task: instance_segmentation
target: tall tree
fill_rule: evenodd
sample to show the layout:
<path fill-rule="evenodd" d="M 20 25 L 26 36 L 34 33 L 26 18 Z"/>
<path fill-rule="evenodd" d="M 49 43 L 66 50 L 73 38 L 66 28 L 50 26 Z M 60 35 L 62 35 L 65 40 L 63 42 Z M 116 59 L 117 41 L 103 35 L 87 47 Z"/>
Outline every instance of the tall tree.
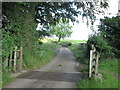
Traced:
<path fill-rule="evenodd" d="M 72 33 L 72 29 L 71 31 L 72 26 L 69 25 L 69 23 L 66 23 L 60 22 L 58 23 L 54 26 L 50 26 L 50 32 L 52 35 L 56 35 L 57 38 L 58 36 L 58 42 L 60 42 L 61 38 L 70 37 Z"/>

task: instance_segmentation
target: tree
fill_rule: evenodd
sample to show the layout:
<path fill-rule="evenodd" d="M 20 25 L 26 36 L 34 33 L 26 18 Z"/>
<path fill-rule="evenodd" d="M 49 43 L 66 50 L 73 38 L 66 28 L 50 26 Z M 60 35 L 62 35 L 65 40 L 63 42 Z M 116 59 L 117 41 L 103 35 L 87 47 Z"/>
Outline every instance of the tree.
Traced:
<path fill-rule="evenodd" d="M 99 30 L 98 28 L 99 33 L 95 34 L 89 38 L 88 43 L 88 45 L 94 44 L 97 49 L 102 55 L 103 57 L 103 55 L 107 57 L 110 57 L 115 56 L 119 58 L 120 56 L 120 52 L 119 54 L 120 50 L 120 38 L 119 40 L 120 32 L 120 17 L 118 16 L 114 17 L 111 18 L 107 17 L 106 17 L 103 19 L 101 19 L 101 24 L 98 26 Z"/>
<path fill-rule="evenodd" d="M 52 35 L 56 35 L 57 38 L 58 36 L 58 42 L 60 42 L 61 38 L 70 37 L 72 33 L 72 29 L 71 31 L 72 26 L 71 26 L 67 23 L 59 22 L 61 23 L 59 23 L 54 26 L 50 26 L 50 31 Z"/>
<path fill-rule="evenodd" d="M 84 18 L 85 16 L 89 24 L 91 22 L 92 23 L 94 22 L 96 17 L 95 15 L 97 14 L 104 13 L 104 9 L 102 8 L 107 8 L 108 5 L 107 0 L 102 0 L 98 2 L 96 2 L 96 0 L 91 1 L 93 2 L 89 2 L 85 0 L 81 2 L 64 2 L 64 0 L 61 1 L 63 2 L 42 2 L 38 3 L 38 5 L 36 7 L 36 21 L 40 23 L 44 26 L 45 26 L 49 23 L 52 24 L 56 24 L 56 22 L 59 22 L 59 19 L 62 18 L 64 22 L 65 19 L 68 19 L 72 21 L 72 22 L 76 22 L 74 21 L 78 22 L 79 21 L 75 18 L 79 15 L 82 15 Z M 90 19 L 90 22 L 89 21 Z"/>
<path fill-rule="evenodd" d="M 106 8 L 107 4 L 104 0 L 99 4 L 99 7 L 97 3 L 96 5 L 94 0 L 94 2 L 72 2 L 34 2 L 3 2 L 2 5 L 2 23 L 3 39 L 2 37 L 3 45 L 3 53 L 9 52 L 10 51 L 10 47 L 16 46 L 20 46 L 22 45 L 24 49 L 27 48 L 28 50 L 32 50 L 36 43 L 38 38 L 44 35 L 44 36 L 49 34 L 44 31 L 37 31 L 36 32 L 36 27 L 39 22 L 43 27 L 48 28 L 48 24 L 53 24 L 53 25 L 57 23 L 56 22 L 60 23 L 59 22 L 60 17 L 63 21 L 63 22 L 67 19 L 71 20 L 73 22 L 77 21 L 76 18 L 80 14 L 88 19 L 90 18 L 93 22 L 94 21 L 96 13 L 102 10 L 102 9 L 97 10 L 99 9 L 96 7 L 102 8 Z M 39 32 L 39 36 L 38 37 L 38 32 Z M 4 55 L 3 56 L 4 58 Z"/>
<path fill-rule="evenodd" d="M 120 18 L 118 15 L 117 17 L 113 17 L 111 18 L 105 17 L 105 19 L 101 19 L 101 25 L 99 26 L 99 30 L 102 37 L 106 39 L 110 46 L 111 45 L 115 50 L 116 48 L 116 55 L 117 53 L 119 57 L 120 45 L 120 38 L 119 40 L 120 32 Z"/>

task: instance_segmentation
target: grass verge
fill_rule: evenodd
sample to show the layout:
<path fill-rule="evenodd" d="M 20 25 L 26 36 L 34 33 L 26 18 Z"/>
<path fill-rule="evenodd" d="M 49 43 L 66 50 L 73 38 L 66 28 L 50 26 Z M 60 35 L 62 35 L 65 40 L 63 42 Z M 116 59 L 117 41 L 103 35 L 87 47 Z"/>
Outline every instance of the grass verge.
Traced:
<path fill-rule="evenodd" d="M 118 88 L 118 59 L 106 59 L 108 60 L 104 60 L 100 62 L 98 70 L 100 71 L 98 72 L 102 74 L 102 80 L 98 79 L 94 80 L 96 79 L 88 79 L 88 78 L 81 81 L 77 84 L 77 88 Z"/>
<path fill-rule="evenodd" d="M 29 51 L 24 52 L 23 63 L 24 68 L 28 69 L 32 69 L 41 67 L 42 66 L 51 60 L 55 54 L 56 54 L 54 50 L 57 46 L 56 44 L 44 43 L 46 44 L 43 44 L 39 46 L 31 52 Z"/>
<path fill-rule="evenodd" d="M 12 78 L 8 70 L 4 70 L 2 74 L 2 87 L 3 87 L 8 84 L 14 80 L 13 77 Z"/>

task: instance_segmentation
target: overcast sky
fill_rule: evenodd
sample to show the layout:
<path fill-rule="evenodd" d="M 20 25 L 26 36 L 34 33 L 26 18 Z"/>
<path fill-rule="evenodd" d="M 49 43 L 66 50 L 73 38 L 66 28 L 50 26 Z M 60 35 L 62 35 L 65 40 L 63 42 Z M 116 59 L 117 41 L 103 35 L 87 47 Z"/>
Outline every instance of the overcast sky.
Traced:
<path fill-rule="evenodd" d="M 80 15 L 79 18 L 78 18 L 80 22 L 78 25 L 77 23 L 73 25 L 73 29 L 72 27 L 73 32 L 70 38 L 66 38 L 68 39 L 81 40 L 87 40 L 88 38 L 88 34 L 91 34 L 93 32 L 90 30 L 91 29 L 87 27 L 86 23 L 83 23 L 81 17 Z M 105 11 L 110 13 L 112 14 L 107 16 L 110 16 L 108 17 L 115 16 L 118 11 L 118 0 L 109 0 L 109 4 L 110 8 L 109 6 L 108 11 Z M 97 25 L 100 23 L 97 21 L 96 20 L 95 25 Z M 99 18 L 104 17 L 100 15 L 101 16 L 96 16 Z M 96 26 L 93 27 L 97 29 Z"/>

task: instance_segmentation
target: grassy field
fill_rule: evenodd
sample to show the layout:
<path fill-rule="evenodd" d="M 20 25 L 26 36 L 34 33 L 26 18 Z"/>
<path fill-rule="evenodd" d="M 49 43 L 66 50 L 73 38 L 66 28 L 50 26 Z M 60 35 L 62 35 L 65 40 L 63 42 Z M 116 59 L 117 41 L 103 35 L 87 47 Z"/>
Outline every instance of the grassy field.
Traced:
<path fill-rule="evenodd" d="M 88 78 L 81 81 L 77 84 L 77 88 L 118 88 L 118 59 L 106 59 L 108 60 L 104 60 L 100 62 L 99 66 L 98 70 L 99 68 L 99 73 L 103 74 L 102 75 L 102 78 L 100 79 L 95 79 L 97 80 L 93 79 L 88 79 Z"/>
<path fill-rule="evenodd" d="M 71 40 L 65 39 L 61 39 L 61 42 L 71 42 L 73 44 L 86 43 L 86 40 Z M 52 41 L 58 41 L 58 39 L 49 39 Z"/>

